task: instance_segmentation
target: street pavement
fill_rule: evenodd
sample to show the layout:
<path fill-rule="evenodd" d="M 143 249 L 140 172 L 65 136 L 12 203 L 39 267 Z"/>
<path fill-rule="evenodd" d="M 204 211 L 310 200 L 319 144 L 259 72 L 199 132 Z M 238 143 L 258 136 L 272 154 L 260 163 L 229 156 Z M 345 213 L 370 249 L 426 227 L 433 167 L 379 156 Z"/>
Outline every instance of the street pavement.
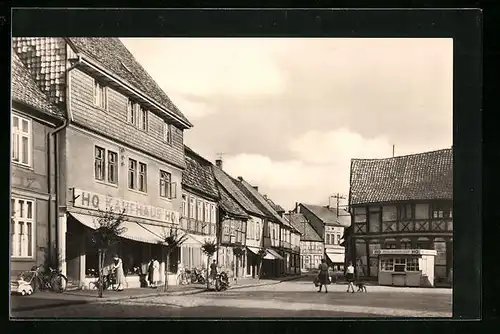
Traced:
<path fill-rule="evenodd" d="M 329 285 L 328 293 L 318 293 L 309 276 L 298 280 L 288 281 L 277 284 L 238 288 L 222 292 L 206 292 L 190 295 L 165 295 L 142 297 L 131 299 L 94 301 L 70 306 L 51 307 L 22 311 L 12 311 L 12 316 L 16 318 L 77 318 L 81 317 L 90 318 L 159 318 L 172 317 L 176 318 L 197 317 L 225 318 L 232 317 L 398 317 L 452 317 L 452 294 L 450 289 L 403 288 L 368 286 L 368 293 L 346 293 L 346 285 L 340 284 Z"/>

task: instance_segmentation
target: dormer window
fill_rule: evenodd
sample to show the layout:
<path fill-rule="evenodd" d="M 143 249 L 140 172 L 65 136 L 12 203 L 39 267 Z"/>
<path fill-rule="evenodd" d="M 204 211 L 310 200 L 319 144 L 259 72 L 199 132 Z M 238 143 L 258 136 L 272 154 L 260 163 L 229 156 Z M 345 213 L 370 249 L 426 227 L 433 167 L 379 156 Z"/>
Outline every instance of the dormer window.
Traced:
<path fill-rule="evenodd" d="M 163 123 L 163 129 L 164 141 L 169 144 L 172 144 L 172 132 L 171 125 L 167 123 Z"/>
<path fill-rule="evenodd" d="M 96 106 L 102 109 L 107 110 L 107 94 L 106 87 L 101 83 L 94 79 L 94 102 Z"/>

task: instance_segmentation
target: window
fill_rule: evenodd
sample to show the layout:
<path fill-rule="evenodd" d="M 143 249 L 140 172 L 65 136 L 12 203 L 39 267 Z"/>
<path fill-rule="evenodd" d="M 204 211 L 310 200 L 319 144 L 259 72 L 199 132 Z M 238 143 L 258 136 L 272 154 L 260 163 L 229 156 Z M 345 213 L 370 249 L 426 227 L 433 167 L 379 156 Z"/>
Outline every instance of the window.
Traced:
<path fill-rule="evenodd" d="M 377 233 L 380 232 L 380 213 L 378 212 L 373 212 L 375 213 L 370 213 L 369 220 L 369 232 L 373 233 Z"/>
<path fill-rule="evenodd" d="M 34 201 L 30 200 L 11 198 L 12 211 L 11 220 L 11 256 L 18 258 L 32 258 L 34 255 L 34 243 L 35 228 L 34 209 L 35 211 Z"/>
<path fill-rule="evenodd" d="M 382 216 L 382 220 L 385 221 L 395 221 L 397 218 L 397 207 L 395 206 L 385 206 L 383 207 Z"/>
<path fill-rule="evenodd" d="M 94 175 L 96 180 L 98 180 L 102 181 L 106 178 L 104 177 L 105 173 L 105 149 L 97 146 L 95 146 L 95 159 L 94 157 L 95 163 L 95 170 Z"/>
<path fill-rule="evenodd" d="M 12 161 L 28 166 L 32 165 L 31 164 L 31 120 L 16 115 L 12 115 Z"/>
<path fill-rule="evenodd" d="M 394 271 L 394 260 L 393 258 L 389 258 L 387 259 L 381 259 L 380 264 L 381 262 L 380 267 L 381 271 Z"/>
<path fill-rule="evenodd" d="M 406 239 L 402 239 L 400 243 L 400 248 L 403 249 L 410 249 L 412 248 L 412 244 L 410 240 Z"/>
<path fill-rule="evenodd" d="M 211 204 L 211 221 L 212 223 L 216 223 L 216 208 L 215 204 Z"/>
<path fill-rule="evenodd" d="M 354 221 L 357 223 L 365 223 L 366 221 L 366 208 L 364 207 L 360 207 L 358 208 L 354 208 Z"/>
<path fill-rule="evenodd" d="M 127 123 L 131 124 L 135 126 L 137 118 L 136 116 L 137 106 L 138 105 L 133 102 L 134 101 L 128 100 L 127 109 Z"/>
<path fill-rule="evenodd" d="M 406 268 L 406 259 L 404 258 L 395 258 L 394 261 L 394 271 L 397 272 L 404 272 Z"/>
<path fill-rule="evenodd" d="M 203 202 L 199 200 L 197 202 L 197 220 L 202 221 L 203 219 Z"/>
<path fill-rule="evenodd" d="M 188 212 L 187 197 L 186 195 L 182 195 L 182 207 L 183 217 L 187 217 L 188 216 Z M 160 191 L 160 197 L 161 195 L 161 189 Z M 160 186 L 161 188 L 161 185 Z"/>
<path fill-rule="evenodd" d="M 429 205 L 427 204 L 416 204 L 415 207 L 415 218 L 418 219 L 428 219 L 429 217 Z"/>
<path fill-rule="evenodd" d="M 163 131 L 164 141 L 171 145 L 172 142 L 172 138 L 171 125 L 167 123 L 164 123 L 163 126 Z"/>
<path fill-rule="evenodd" d="M 172 199 L 172 189 L 171 174 L 165 171 L 161 170 L 160 171 L 160 197 L 169 198 L 167 199 Z"/>
<path fill-rule="evenodd" d="M 205 209 L 204 214 L 205 218 L 204 221 L 206 222 L 210 222 L 211 213 L 210 208 L 210 203 L 205 203 Z"/>
<path fill-rule="evenodd" d="M 128 185 L 129 189 L 136 189 L 137 185 L 136 186 L 137 167 L 137 161 L 132 159 L 129 159 L 129 170 L 128 179 L 129 183 Z"/>
<path fill-rule="evenodd" d="M 107 94 L 106 87 L 104 86 L 96 80 L 94 80 L 94 97 L 95 105 L 100 108 L 106 110 L 107 108 Z"/>
<path fill-rule="evenodd" d="M 108 182 L 113 184 L 117 184 L 118 180 L 118 172 L 117 163 L 118 157 L 117 153 L 110 151 L 108 151 L 108 166 L 107 164 L 108 170 Z"/>
<path fill-rule="evenodd" d="M 143 163 L 139 163 L 139 175 L 138 186 L 138 190 L 142 192 L 147 192 L 147 165 Z"/>
<path fill-rule="evenodd" d="M 399 209 L 399 219 L 411 219 L 413 216 L 413 206 L 410 204 L 406 204 L 408 205 L 400 206 Z"/>
<path fill-rule="evenodd" d="M 190 197 L 190 206 L 189 208 L 190 216 L 188 216 L 192 219 L 196 219 L 196 209 L 195 204 L 196 206 L 196 201 L 194 197 Z"/>
<path fill-rule="evenodd" d="M 256 227 L 255 232 L 256 234 L 255 233 L 255 238 L 258 242 L 260 239 L 260 222 L 256 222 Z"/>
<path fill-rule="evenodd" d="M 406 260 L 406 271 L 413 272 L 419 271 L 419 259 L 417 258 L 410 258 Z"/>
<path fill-rule="evenodd" d="M 143 108 L 140 106 L 138 106 L 138 126 L 140 130 L 147 131 L 148 129 L 148 111 Z"/>

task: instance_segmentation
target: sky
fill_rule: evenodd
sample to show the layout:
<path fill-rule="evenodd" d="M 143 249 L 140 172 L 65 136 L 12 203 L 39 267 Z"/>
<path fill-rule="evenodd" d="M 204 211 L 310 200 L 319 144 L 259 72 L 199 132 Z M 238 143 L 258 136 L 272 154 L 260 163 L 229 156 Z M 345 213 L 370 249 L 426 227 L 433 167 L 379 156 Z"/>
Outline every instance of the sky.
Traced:
<path fill-rule="evenodd" d="M 338 193 L 348 198 L 351 158 L 390 158 L 394 151 L 396 156 L 448 148 L 452 146 L 452 101 L 453 39 L 412 39 L 268 38 L 128 38 L 120 39 L 195 127 L 184 132 L 185 144 L 213 163 L 222 152 L 223 169 L 233 177 L 242 177 L 287 210 L 293 209 L 296 202 L 323 205 L 336 202 L 329 197 Z"/>

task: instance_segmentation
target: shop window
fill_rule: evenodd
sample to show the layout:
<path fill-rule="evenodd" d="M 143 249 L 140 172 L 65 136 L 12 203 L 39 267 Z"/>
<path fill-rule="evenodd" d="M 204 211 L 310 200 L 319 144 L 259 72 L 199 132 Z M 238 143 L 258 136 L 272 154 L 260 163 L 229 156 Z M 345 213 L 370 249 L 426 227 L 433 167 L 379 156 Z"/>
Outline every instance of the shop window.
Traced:
<path fill-rule="evenodd" d="M 406 259 L 404 258 L 395 258 L 394 261 L 394 271 L 397 272 L 405 272 L 406 266 Z"/>
<path fill-rule="evenodd" d="M 394 271 L 394 259 L 392 258 L 388 258 L 386 259 L 381 259 L 380 262 L 380 270 L 383 271 L 387 272 L 387 271 L 391 272 Z"/>
<path fill-rule="evenodd" d="M 411 272 L 415 272 L 420 270 L 419 267 L 419 259 L 417 258 L 408 258 L 410 259 L 406 259 L 406 271 Z"/>
<path fill-rule="evenodd" d="M 21 164 L 28 166 L 31 166 L 31 152 L 32 132 L 31 119 L 21 117 L 16 115 L 12 115 L 12 157 L 11 157 L 13 162 Z"/>
<path fill-rule="evenodd" d="M 35 219 L 34 217 L 35 209 L 34 205 L 35 201 L 31 200 L 12 198 L 11 201 L 12 208 L 11 223 L 11 256 L 15 258 L 33 258 L 34 254 L 34 246 L 35 242 L 34 238 L 35 234 Z"/>

